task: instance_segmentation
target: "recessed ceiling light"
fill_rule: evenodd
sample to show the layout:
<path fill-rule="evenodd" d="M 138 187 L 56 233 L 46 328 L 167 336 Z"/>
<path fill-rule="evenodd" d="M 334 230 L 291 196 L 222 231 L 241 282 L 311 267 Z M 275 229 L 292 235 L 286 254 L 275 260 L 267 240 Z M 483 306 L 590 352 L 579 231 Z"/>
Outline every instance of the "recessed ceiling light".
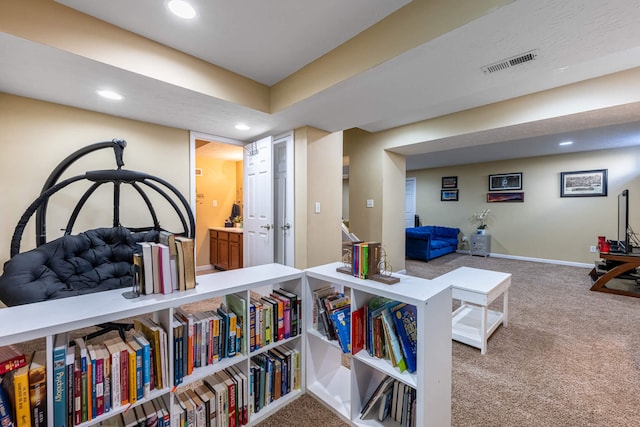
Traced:
<path fill-rule="evenodd" d="M 239 130 L 249 130 L 250 128 L 250 127 L 243 123 L 240 123 L 235 125 L 235 128 Z"/>
<path fill-rule="evenodd" d="M 573 141 L 564 141 L 559 143 L 560 146 L 565 146 L 572 145 L 573 143 Z"/>
<path fill-rule="evenodd" d="M 96 93 L 105 98 L 112 100 L 122 100 L 123 96 L 113 91 L 109 90 L 97 90 Z"/>
<path fill-rule="evenodd" d="M 184 19 L 191 19 L 196 16 L 196 12 L 194 8 L 190 4 L 183 0 L 172 0 L 168 2 L 168 7 L 171 12 L 177 16 Z"/>

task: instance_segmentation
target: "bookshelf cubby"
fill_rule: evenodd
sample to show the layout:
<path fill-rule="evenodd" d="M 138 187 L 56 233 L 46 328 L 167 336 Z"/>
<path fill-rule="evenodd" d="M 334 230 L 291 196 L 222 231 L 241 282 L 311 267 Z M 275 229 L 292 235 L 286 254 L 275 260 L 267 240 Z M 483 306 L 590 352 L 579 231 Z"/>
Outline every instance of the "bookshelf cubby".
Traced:
<path fill-rule="evenodd" d="M 53 389 L 53 351 L 55 335 L 63 333 L 77 334 L 81 330 L 103 323 L 127 320 L 139 316 L 151 317 L 165 328 L 170 343 L 173 339 L 170 323 L 175 308 L 195 304 L 219 304 L 218 300 L 229 294 L 235 294 L 248 300 L 252 291 L 265 295 L 278 288 L 287 290 L 302 296 L 304 271 L 277 264 L 269 264 L 254 267 L 198 276 L 196 289 L 164 295 L 160 294 L 144 295 L 135 299 L 125 299 L 122 294 L 126 289 L 120 289 L 11 307 L 0 310 L 0 346 L 25 343 L 45 346 L 47 355 L 47 382 L 49 390 Z M 164 387 L 160 390 L 154 390 L 148 399 L 139 400 L 132 406 L 136 407 L 149 400 L 165 397 L 170 404 L 173 425 L 177 405 L 174 398 L 175 394 L 203 380 L 206 376 L 232 366 L 247 374 L 250 369 L 250 358 L 285 344 L 301 352 L 301 373 L 305 372 L 305 355 L 301 334 L 294 337 L 272 343 L 267 346 L 251 351 L 247 348 L 245 352 L 210 365 L 194 369 L 192 374 L 186 376 L 178 387 Z M 251 417 L 248 425 L 255 425 L 303 393 L 305 389 L 305 375 L 301 375 L 300 390 L 294 390 L 273 402 Z M 124 406 L 78 425 L 82 427 L 98 423 L 125 411 L 129 406 Z M 48 426 L 53 427 L 53 393 L 47 393 Z M 173 346 L 168 346 L 169 378 L 173 378 Z M 248 322 L 244 323 L 244 337 L 249 337 Z"/>
<path fill-rule="evenodd" d="M 173 342 L 172 318 L 176 309 L 186 307 L 198 310 L 201 304 L 207 309 L 218 306 L 226 295 L 234 294 L 247 300 L 256 295 L 267 295 L 275 289 L 283 289 L 297 295 L 302 301 L 302 333 L 251 351 L 249 347 L 235 356 L 193 370 L 178 387 L 167 386 L 152 392 L 149 397 L 137 401 L 133 406 L 140 406 L 149 400 L 164 398 L 169 404 L 172 426 L 178 423 L 174 418 L 177 411 L 176 394 L 200 383 L 208 376 L 231 366 L 246 375 L 251 369 L 252 358 L 283 345 L 301 352 L 300 388 L 287 393 L 250 416 L 248 425 L 255 425 L 307 391 L 320 400 L 350 424 L 361 426 L 395 426 L 396 422 L 359 418 L 362 407 L 379 382 L 388 375 L 416 389 L 418 426 L 451 425 L 451 290 L 448 286 L 422 279 L 399 275 L 400 283 L 388 285 L 369 280 L 363 280 L 336 272 L 338 262 L 308 269 L 304 271 L 277 264 L 270 264 L 198 276 L 196 289 L 164 295 L 160 294 L 144 295 L 135 299 L 125 299 L 122 294 L 127 288 L 0 309 L 0 346 L 25 343 L 44 345 L 47 353 L 47 385 L 53 388 L 53 351 L 55 334 L 67 333 L 72 335 L 106 322 L 128 321 L 139 316 L 150 317 L 165 328 L 169 343 Z M 312 291 L 329 284 L 350 294 L 352 310 L 363 305 L 374 296 L 380 295 L 416 306 L 418 323 L 417 371 L 413 374 L 401 373 L 387 361 L 370 357 L 365 350 L 345 359 L 337 341 L 329 341 L 312 328 Z M 128 409 L 124 406 L 79 425 L 85 427 L 106 420 Z M 47 393 L 48 426 L 53 427 L 53 393 Z M 168 346 L 169 378 L 174 378 L 173 346 Z M 249 338 L 249 322 L 244 322 L 244 338 Z"/>
<path fill-rule="evenodd" d="M 313 300 L 313 291 L 329 285 L 346 294 L 350 292 L 352 312 L 362 306 L 376 296 L 381 296 L 416 306 L 417 312 L 417 368 L 415 373 L 401 372 L 387 360 L 371 357 L 365 349 L 351 356 L 348 368 L 343 361 L 343 356 L 337 341 L 330 341 L 312 328 L 312 310 L 307 309 L 304 314 L 307 331 L 305 335 L 307 362 L 307 374 L 306 391 L 319 399 L 350 424 L 358 426 L 395 426 L 400 424 L 390 419 L 381 422 L 371 416 L 360 419 L 360 413 L 368 399 L 385 376 L 390 376 L 416 389 L 416 426 L 442 426 L 451 424 L 451 288 L 444 284 L 405 275 L 393 275 L 401 280 L 391 285 L 357 278 L 336 271 L 342 263 L 333 263 L 305 270 L 305 290 L 304 299 L 307 307 Z"/>

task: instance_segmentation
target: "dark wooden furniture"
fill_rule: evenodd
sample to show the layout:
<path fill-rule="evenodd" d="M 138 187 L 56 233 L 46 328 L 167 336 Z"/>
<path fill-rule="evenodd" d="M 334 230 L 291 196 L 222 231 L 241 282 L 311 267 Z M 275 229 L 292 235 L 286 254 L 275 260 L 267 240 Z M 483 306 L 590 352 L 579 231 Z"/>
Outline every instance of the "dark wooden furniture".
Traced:
<path fill-rule="evenodd" d="M 635 297 L 640 297 L 640 292 L 635 292 L 619 289 L 615 289 L 606 287 L 607 282 L 624 274 L 628 274 L 640 266 L 640 252 L 632 252 L 634 253 L 626 254 L 600 253 L 600 256 L 603 260 L 612 262 L 612 267 L 602 274 L 599 274 L 596 267 L 591 270 L 590 275 L 594 281 L 591 290 Z"/>
<path fill-rule="evenodd" d="M 243 232 L 236 229 L 223 230 L 217 229 L 210 229 L 210 262 L 216 269 L 223 270 L 228 270 L 243 268 Z"/>

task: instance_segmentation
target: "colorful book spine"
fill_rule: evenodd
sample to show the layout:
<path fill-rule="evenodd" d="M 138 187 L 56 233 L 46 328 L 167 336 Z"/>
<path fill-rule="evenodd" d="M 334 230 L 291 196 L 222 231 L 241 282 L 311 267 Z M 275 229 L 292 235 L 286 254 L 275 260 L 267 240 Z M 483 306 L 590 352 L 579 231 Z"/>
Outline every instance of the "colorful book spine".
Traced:
<path fill-rule="evenodd" d="M 53 400 L 54 427 L 66 427 L 67 423 L 67 396 L 66 398 L 67 386 L 66 376 L 67 368 L 66 363 L 67 349 L 66 334 L 60 334 L 55 337 L 53 353 L 53 385 L 54 389 Z"/>

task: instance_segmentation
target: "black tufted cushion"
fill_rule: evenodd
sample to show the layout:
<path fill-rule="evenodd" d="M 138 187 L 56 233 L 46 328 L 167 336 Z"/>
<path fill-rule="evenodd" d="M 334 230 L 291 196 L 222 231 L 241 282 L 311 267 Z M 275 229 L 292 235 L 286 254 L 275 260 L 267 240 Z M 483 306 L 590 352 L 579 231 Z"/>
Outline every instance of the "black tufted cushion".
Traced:
<path fill-rule="evenodd" d="M 94 229 L 75 235 L 67 235 L 47 243 L 33 250 L 18 254 L 5 263 L 3 273 L 0 277 L 0 300 L 9 306 L 17 305 L 132 286 L 133 270 L 132 263 L 133 253 L 138 251 L 137 242 L 146 241 L 157 241 L 158 231 L 134 233 L 124 227 Z"/>

